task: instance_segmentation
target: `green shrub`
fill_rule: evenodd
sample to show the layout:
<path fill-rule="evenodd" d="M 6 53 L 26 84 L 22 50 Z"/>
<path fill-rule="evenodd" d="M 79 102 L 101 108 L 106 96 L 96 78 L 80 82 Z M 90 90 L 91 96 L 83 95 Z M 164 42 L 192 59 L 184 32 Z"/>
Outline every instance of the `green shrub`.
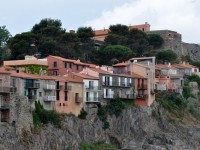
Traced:
<path fill-rule="evenodd" d="M 197 83 L 200 88 L 200 77 L 197 75 L 193 75 L 189 77 L 188 78 L 189 81 L 197 82 Z"/>
<path fill-rule="evenodd" d="M 116 99 L 111 99 L 109 103 L 108 104 L 108 110 L 110 115 L 114 115 L 113 114 L 117 117 L 122 113 L 125 108 L 125 105 L 123 101 L 118 98 Z"/>
<path fill-rule="evenodd" d="M 86 117 L 88 113 L 82 108 L 80 114 L 77 116 L 81 119 L 86 119 Z"/>
<path fill-rule="evenodd" d="M 164 108 L 168 110 L 174 114 L 178 117 L 183 117 L 184 115 L 185 110 L 187 107 L 187 100 L 182 97 L 181 96 L 181 95 L 174 93 L 162 92 L 160 92 L 156 94 L 156 100 L 160 102 Z"/>
<path fill-rule="evenodd" d="M 185 99 L 186 97 L 186 99 L 192 96 L 190 87 L 188 86 L 183 86 L 183 95 Z"/>
<path fill-rule="evenodd" d="M 33 114 L 33 122 L 35 127 L 37 128 L 42 126 L 42 124 L 46 124 L 50 123 L 55 125 L 57 127 L 61 127 L 61 121 L 60 116 L 57 112 L 48 110 L 45 110 L 39 101 L 35 101 L 35 111 L 34 109 L 32 116 Z"/>

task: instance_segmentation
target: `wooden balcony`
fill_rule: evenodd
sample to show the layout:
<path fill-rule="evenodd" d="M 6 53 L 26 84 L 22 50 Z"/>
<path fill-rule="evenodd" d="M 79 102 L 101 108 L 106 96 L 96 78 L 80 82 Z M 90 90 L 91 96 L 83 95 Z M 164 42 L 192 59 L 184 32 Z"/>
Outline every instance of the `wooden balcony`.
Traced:
<path fill-rule="evenodd" d="M 147 87 L 149 86 L 145 85 L 138 85 L 137 89 L 140 90 L 147 90 Z"/>
<path fill-rule="evenodd" d="M 0 93 L 15 93 L 17 89 L 15 88 L 17 87 L 0 87 Z"/>
<path fill-rule="evenodd" d="M 77 97 L 76 99 L 75 97 L 75 102 L 78 103 L 79 103 L 83 102 L 83 98 L 81 97 Z"/>
<path fill-rule="evenodd" d="M 145 100 L 149 97 L 148 96 L 147 94 L 138 94 L 137 96 L 136 94 L 136 99 L 140 99 Z"/>

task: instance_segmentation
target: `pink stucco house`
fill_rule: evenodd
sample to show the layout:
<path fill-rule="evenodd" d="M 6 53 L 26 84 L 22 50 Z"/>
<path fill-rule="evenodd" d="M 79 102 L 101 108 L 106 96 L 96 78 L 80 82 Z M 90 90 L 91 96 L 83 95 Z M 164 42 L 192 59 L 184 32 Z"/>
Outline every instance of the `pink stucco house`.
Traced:
<path fill-rule="evenodd" d="M 80 60 L 77 60 L 67 59 L 57 56 L 51 56 L 51 55 L 47 57 L 48 65 L 48 75 L 65 75 L 69 73 L 67 72 L 75 72 L 77 73 L 83 70 L 85 67 L 90 66 L 90 65 L 86 63 L 80 62 Z"/>

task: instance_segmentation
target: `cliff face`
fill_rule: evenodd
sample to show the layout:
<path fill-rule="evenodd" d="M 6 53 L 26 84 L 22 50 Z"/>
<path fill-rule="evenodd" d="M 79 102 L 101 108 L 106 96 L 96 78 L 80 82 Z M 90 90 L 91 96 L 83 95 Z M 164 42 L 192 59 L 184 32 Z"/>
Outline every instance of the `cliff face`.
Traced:
<path fill-rule="evenodd" d="M 102 122 L 98 118 L 96 114 L 98 108 L 92 107 L 89 108 L 89 113 L 86 120 L 82 120 L 73 116 L 65 116 L 62 125 L 62 129 L 55 128 L 51 125 L 48 125 L 42 128 L 40 134 L 34 134 L 30 131 L 25 128 L 20 129 L 22 133 L 16 132 L 16 127 L 10 126 L 7 124 L 0 124 L 0 149 L 7 150 L 23 150 L 27 149 L 32 150 L 78 150 L 80 145 L 81 141 L 93 142 L 98 141 L 104 141 L 115 145 L 118 149 L 123 150 L 170 150 L 195 150 L 200 149 L 200 126 L 195 124 L 194 120 L 186 121 L 191 123 L 180 123 L 172 119 L 167 112 L 159 105 L 155 103 L 152 107 L 142 107 L 138 108 L 134 107 L 125 110 L 122 115 L 117 118 L 114 116 L 109 116 L 108 120 L 110 124 L 110 129 L 105 131 L 102 128 Z"/>
<path fill-rule="evenodd" d="M 191 56 L 189 57 L 193 60 L 199 61 L 200 57 L 200 45 L 196 44 L 188 43 L 183 42 L 182 39 L 182 35 L 174 31 L 168 30 L 156 30 L 154 31 L 150 31 L 146 33 L 151 34 L 158 34 L 163 38 L 164 42 L 162 46 L 161 45 L 161 49 L 170 49 L 176 53 L 179 58 L 182 56 Z"/>

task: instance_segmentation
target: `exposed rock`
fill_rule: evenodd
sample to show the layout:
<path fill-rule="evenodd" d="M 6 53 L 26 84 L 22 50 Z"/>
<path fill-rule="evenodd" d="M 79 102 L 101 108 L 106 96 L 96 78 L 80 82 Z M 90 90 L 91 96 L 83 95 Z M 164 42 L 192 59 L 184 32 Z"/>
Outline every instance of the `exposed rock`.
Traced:
<path fill-rule="evenodd" d="M 102 128 L 103 125 L 96 114 L 97 112 L 97 107 L 91 104 L 90 109 L 85 108 L 88 112 L 87 120 L 82 120 L 72 115 L 64 116 L 61 129 L 56 128 L 52 125 L 47 125 L 42 128 L 40 134 L 34 134 L 27 130 L 23 130 L 21 135 L 16 134 L 16 127 L 10 126 L 7 124 L 0 124 L 0 149 L 11 150 L 23 150 L 27 149 L 32 150 L 78 150 L 81 142 L 84 141 L 91 142 L 92 143 L 96 141 L 105 141 L 106 143 L 110 143 L 114 145 L 121 150 L 198 150 L 200 145 L 200 125 L 191 125 L 176 123 L 170 122 L 168 118 L 169 115 L 167 111 L 165 110 L 159 105 L 155 103 L 152 107 L 138 107 L 130 108 L 125 110 L 122 115 L 117 118 L 114 116 L 109 116 L 108 119 L 111 128 L 105 131 Z"/>

